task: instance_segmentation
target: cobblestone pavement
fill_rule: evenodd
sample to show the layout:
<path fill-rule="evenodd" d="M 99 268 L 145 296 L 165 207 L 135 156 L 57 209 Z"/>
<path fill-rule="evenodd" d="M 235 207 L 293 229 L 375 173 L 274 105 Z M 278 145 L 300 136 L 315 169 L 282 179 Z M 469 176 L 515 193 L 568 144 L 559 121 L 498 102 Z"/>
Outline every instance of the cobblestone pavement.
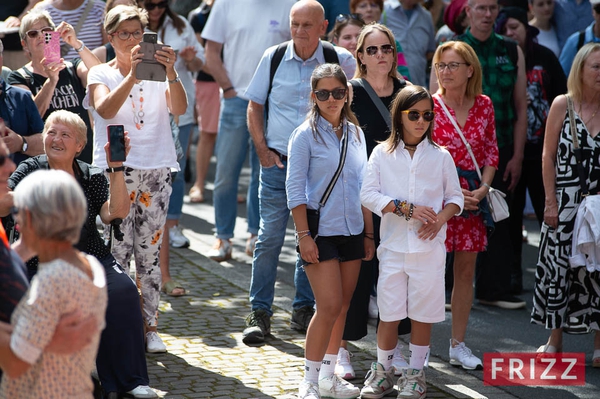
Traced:
<path fill-rule="evenodd" d="M 251 347 L 242 343 L 241 333 L 245 325 L 244 319 L 250 308 L 247 291 L 217 271 L 222 266 L 190 249 L 171 250 L 171 272 L 175 279 L 185 286 L 189 295 L 175 298 L 162 294 L 160 307 L 159 332 L 168 348 L 168 352 L 164 354 L 148 354 L 148 369 L 150 376 L 150 384 L 163 398 L 246 398 L 280 398 L 285 399 L 296 398 L 298 384 L 302 378 L 304 336 L 289 328 L 290 311 L 275 307 L 272 322 L 272 334 L 263 345 Z M 434 370 L 436 364 L 433 358 L 428 384 L 428 398 L 462 398 L 485 397 L 462 394 L 449 388 L 444 384 L 437 384 Z M 352 382 L 361 387 L 364 376 L 376 354 L 349 344 L 354 355 L 352 359 L 358 378 Z M 497 394 L 488 397 L 513 397 Z M 395 392 L 387 397 L 396 397 Z"/>

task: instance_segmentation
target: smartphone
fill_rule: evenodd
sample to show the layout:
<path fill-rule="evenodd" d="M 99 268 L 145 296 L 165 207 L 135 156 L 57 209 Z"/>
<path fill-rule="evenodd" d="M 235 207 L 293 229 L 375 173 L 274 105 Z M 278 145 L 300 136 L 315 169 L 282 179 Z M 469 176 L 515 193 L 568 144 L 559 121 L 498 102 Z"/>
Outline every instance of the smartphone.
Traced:
<path fill-rule="evenodd" d="M 60 61 L 61 56 L 60 45 L 60 33 L 56 31 L 49 32 L 45 32 L 44 35 L 45 42 L 44 43 L 44 55 L 47 63 Z"/>
<path fill-rule="evenodd" d="M 107 125 L 107 131 L 109 146 L 109 162 L 124 162 L 126 158 L 125 142 L 124 127 L 123 125 Z"/>
<path fill-rule="evenodd" d="M 157 49 L 161 49 L 169 46 L 157 43 L 157 34 L 152 32 L 144 32 L 142 42 L 139 43 L 141 47 L 140 51 L 143 55 L 142 60 L 136 67 L 136 78 L 140 80 L 165 81 L 166 79 L 166 70 L 165 66 L 157 62 L 154 57 Z"/>

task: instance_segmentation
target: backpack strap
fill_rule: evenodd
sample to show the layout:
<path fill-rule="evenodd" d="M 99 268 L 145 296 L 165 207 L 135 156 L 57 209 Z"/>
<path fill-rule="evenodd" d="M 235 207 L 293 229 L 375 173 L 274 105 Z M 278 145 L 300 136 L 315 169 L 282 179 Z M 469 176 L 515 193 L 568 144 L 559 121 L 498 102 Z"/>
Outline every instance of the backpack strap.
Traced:
<path fill-rule="evenodd" d="M 334 47 L 330 42 L 326 41 L 321 41 L 323 48 L 324 58 L 326 63 L 340 64 L 339 63 L 339 58 L 337 52 L 336 52 Z"/>
<path fill-rule="evenodd" d="M 579 31 L 577 47 L 577 52 L 583 46 L 585 39 L 585 30 L 580 30 L 582 31 Z"/>

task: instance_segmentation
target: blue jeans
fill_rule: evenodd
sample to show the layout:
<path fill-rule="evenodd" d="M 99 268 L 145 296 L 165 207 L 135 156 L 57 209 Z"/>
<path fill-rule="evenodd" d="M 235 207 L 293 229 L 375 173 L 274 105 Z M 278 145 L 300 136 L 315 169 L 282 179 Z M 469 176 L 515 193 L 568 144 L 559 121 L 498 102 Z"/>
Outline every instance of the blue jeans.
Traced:
<path fill-rule="evenodd" d="M 169 204 L 167 216 L 167 220 L 179 220 L 182 215 L 182 209 L 185 192 L 185 183 L 184 178 L 187 159 L 187 152 L 191 131 L 193 127 L 193 123 L 185 125 L 179 126 L 179 139 L 184 155 L 178 162 L 179 164 L 180 170 L 176 175 L 172 185 L 172 191 Z"/>
<path fill-rule="evenodd" d="M 236 97 L 222 100 L 219 121 L 219 129 L 215 149 L 215 153 L 217 160 L 215 182 L 213 196 L 213 203 L 215 211 L 215 219 L 216 237 L 222 239 L 231 239 L 233 235 L 237 213 L 237 197 L 239 177 L 247 154 L 250 156 L 251 176 L 247 194 L 247 210 L 248 232 L 254 235 L 258 233 L 259 223 L 259 215 L 258 192 L 260 164 L 246 124 L 246 114 L 248 101 Z"/>
<path fill-rule="evenodd" d="M 261 167 L 259 192 L 260 206 L 260 228 L 254 254 L 252 266 L 252 276 L 250 290 L 250 301 L 252 305 L 252 310 L 263 309 L 272 315 L 271 309 L 274 297 L 278 260 L 283 245 L 290 213 L 287 204 L 287 198 L 285 188 L 286 170 L 274 166 L 269 168 Z M 292 304 L 294 309 L 306 306 L 313 306 L 315 302 L 311 287 L 305 272 L 301 265 L 301 260 L 298 255 L 295 270 L 294 281 L 296 289 L 296 294 Z"/>

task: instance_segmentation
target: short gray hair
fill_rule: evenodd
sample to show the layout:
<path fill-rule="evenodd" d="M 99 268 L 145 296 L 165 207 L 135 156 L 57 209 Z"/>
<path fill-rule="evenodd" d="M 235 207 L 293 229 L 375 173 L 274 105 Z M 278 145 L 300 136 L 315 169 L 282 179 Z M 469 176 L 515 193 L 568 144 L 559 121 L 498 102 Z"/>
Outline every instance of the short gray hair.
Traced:
<path fill-rule="evenodd" d="M 119 5 L 110 10 L 105 17 L 104 26 L 107 35 L 111 35 L 116 32 L 116 31 L 122 22 L 130 20 L 138 20 L 140 23 L 143 30 L 148 23 L 148 14 L 146 10 L 135 6 Z"/>
<path fill-rule="evenodd" d="M 25 177 L 17 186 L 14 191 L 14 205 L 20 211 L 27 210 L 31 215 L 32 227 L 38 236 L 42 238 L 69 242 L 74 245 L 79 241 L 80 233 L 87 216 L 87 202 L 82 189 L 75 179 L 66 172 L 58 170 L 38 170 Z"/>
<path fill-rule="evenodd" d="M 44 20 L 49 24 L 47 25 L 55 29 L 56 27 L 51 16 L 48 11 L 37 8 L 33 8 L 32 10 L 28 11 L 24 17 L 22 18 L 21 23 L 19 30 L 20 39 L 25 40 L 26 32 L 30 30 L 31 26 L 40 20 Z"/>

